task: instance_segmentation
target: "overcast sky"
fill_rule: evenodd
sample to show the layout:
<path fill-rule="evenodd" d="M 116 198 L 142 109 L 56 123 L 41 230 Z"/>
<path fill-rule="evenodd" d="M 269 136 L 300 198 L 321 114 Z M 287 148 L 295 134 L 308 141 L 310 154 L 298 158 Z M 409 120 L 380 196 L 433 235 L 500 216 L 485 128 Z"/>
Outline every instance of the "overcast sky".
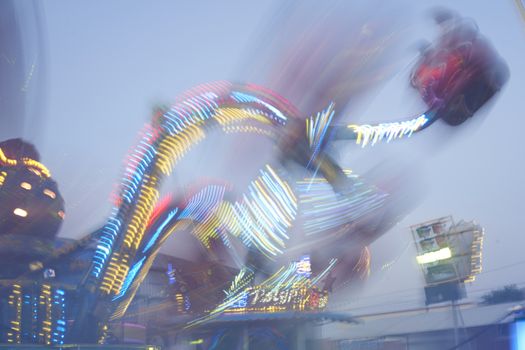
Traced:
<path fill-rule="evenodd" d="M 46 119 L 37 135 L 26 128 L 24 136 L 33 138 L 40 150 L 43 162 L 50 168 L 66 200 L 67 216 L 60 235 L 66 237 L 80 237 L 103 224 L 110 208 L 109 197 L 119 178 L 124 157 L 137 139 L 137 133 L 148 120 L 153 105 L 167 102 L 186 89 L 203 82 L 225 79 L 240 81 L 262 78 L 248 68 L 265 49 L 265 35 L 279 35 L 279 28 L 271 28 L 282 21 L 282 11 L 315 12 L 319 2 L 305 3 L 298 1 L 282 5 L 283 1 L 111 1 L 97 2 L 50 0 L 42 4 L 46 51 L 45 103 L 39 117 Z M 405 219 L 372 245 L 373 274 L 361 294 L 350 299 L 342 294 L 334 299 L 338 308 L 366 305 L 381 305 L 421 301 L 422 276 L 415 263 L 414 251 L 408 226 L 440 216 L 453 215 L 455 219 L 475 220 L 486 228 L 482 273 L 470 288 L 471 295 L 479 296 L 480 291 L 510 283 L 525 284 L 523 247 L 525 243 L 522 221 L 525 195 L 522 132 L 525 123 L 522 112 L 525 50 L 525 24 L 512 0 L 485 2 L 465 0 L 460 1 L 398 1 L 392 14 L 402 20 L 403 39 L 399 44 L 407 47 L 404 62 L 409 63 L 416 55 L 408 47 L 419 38 L 431 39 L 437 34 L 426 11 L 436 4 L 442 4 L 476 20 L 482 33 L 486 35 L 511 68 L 511 79 L 493 106 L 458 132 L 450 133 L 450 129 L 438 124 L 402 145 L 388 145 L 362 151 L 354 146 L 342 145 L 338 152 L 344 165 L 362 173 L 387 159 L 402 164 L 407 172 L 416 171 L 425 188 L 423 198 Z M 412 115 L 423 108 L 417 96 L 407 86 L 408 69 L 403 68 L 344 118 L 362 121 L 393 120 Z M 213 145 L 207 145 L 195 157 L 206 162 L 190 169 L 195 174 L 202 174 L 211 166 L 219 176 L 226 170 L 220 164 L 232 162 L 231 145 L 225 145 L 219 158 Z M 296 28 L 299 33 L 309 27 L 309 16 L 305 13 L 305 21 Z M 393 263 L 389 269 L 380 270 L 384 263 Z"/>

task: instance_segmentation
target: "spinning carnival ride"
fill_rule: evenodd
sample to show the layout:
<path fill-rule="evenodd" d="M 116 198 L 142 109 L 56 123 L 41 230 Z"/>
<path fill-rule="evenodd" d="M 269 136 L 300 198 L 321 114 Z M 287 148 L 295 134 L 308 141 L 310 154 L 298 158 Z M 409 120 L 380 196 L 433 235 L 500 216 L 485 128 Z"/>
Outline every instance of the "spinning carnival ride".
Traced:
<path fill-rule="evenodd" d="M 210 256 L 226 257 L 240 269 L 231 278 L 224 300 L 191 323 L 196 324 L 222 313 L 251 311 L 273 312 L 289 308 L 300 311 L 321 309 L 326 305 L 328 292 L 337 284 L 366 275 L 369 262 L 368 245 L 387 230 L 405 213 L 397 208 L 391 195 L 365 183 L 357 176 L 341 168 L 323 152 L 326 142 L 338 139 L 353 140 L 362 147 L 409 136 L 426 128 L 438 119 L 449 120 L 450 113 L 461 113 L 458 108 L 450 108 L 448 96 L 439 105 L 432 102 L 427 112 L 408 120 L 374 125 L 333 125 L 334 104 L 302 123 L 295 107 L 276 93 L 254 85 L 217 82 L 200 86 L 184 94 L 170 107 L 160 111 L 142 132 L 140 141 L 131 153 L 121 181 L 119 196 L 106 223 L 100 232 L 90 268 L 78 288 L 64 288 L 58 283 L 23 283 L 17 280 L 3 281 L 4 339 L 11 343 L 29 342 L 61 344 L 65 341 L 83 343 L 104 342 L 108 322 L 123 316 L 164 242 L 172 234 L 188 230 L 208 249 Z M 214 130 L 230 133 L 247 133 L 276 140 L 282 154 L 279 160 L 262 167 L 243 195 L 232 199 L 227 184 L 210 184 L 199 189 L 186 201 L 159 202 L 162 182 L 190 150 Z M 29 155 L 0 152 L 0 192 L 29 190 L 16 180 L 22 171 L 45 182 L 50 176 L 43 166 Z M 506 80 L 506 75 L 487 74 L 487 78 L 477 82 L 475 92 L 468 83 L 457 85 L 457 80 L 448 79 L 446 84 L 455 84 L 454 94 L 464 94 L 471 105 L 464 118 L 453 117 L 451 124 L 461 124 L 501 88 Z M 45 209 L 58 221 L 63 217 L 63 203 L 57 189 L 39 187 L 54 203 Z M 431 79 L 413 79 L 421 93 L 429 91 L 438 78 L 434 74 Z M 288 168 L 289 159 L 308 170 L 305 176 L 296 177 Z M 7 218 L 13 215 L 31 219 L 31 210 L 23 209 L 3 214 Z M 505 64 L 496 58 L 484 70 L 498 69 Z M 298 225 L 297 229 L 291 237 L 291 229 Z M 305 257 L 304 250 L 312 252 Z"/>

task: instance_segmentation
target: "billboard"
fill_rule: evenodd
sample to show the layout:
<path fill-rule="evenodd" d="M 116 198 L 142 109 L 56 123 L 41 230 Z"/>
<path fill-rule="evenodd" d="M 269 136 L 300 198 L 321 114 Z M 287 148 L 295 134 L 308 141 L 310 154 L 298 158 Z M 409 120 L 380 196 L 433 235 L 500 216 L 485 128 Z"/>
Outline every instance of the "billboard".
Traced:
<path fill-rule="evenodd" d="M 481 253 L 483 238 L 483 228 L 473 222 L 461 221 L 455 224 L 452 217 L 448 216 L 411 226 L 412 233 L 418 254 L 416 258 L 423 271 L 427 285 L 432 285 L 454 281 L 463 282 L 473 281 L 474 277 L 481 269 Z"/>

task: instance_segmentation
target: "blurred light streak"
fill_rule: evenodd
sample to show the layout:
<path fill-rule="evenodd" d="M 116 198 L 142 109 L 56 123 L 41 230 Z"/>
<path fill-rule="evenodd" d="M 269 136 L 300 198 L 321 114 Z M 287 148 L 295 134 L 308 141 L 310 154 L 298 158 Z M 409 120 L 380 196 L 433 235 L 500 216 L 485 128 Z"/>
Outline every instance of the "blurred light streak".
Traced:
<path fill-rule="evenodd" d="M 514 324 L 512 338 L 512 350 L 525 350 L 525 319 L 518 319 Z"/>
<path fill-rule="evenodd" d="M 370 143 L 372 146 L 386 138 L 387 142 L 389 142 L 394 139 L 405 137 L 409 137 L 414 133 L 424 128 L 429 121 L 425 114 L 411 120 L 400 122 L 383 123 L 376 125 L 359 125 L 351 124 L 347 126 L 350 129 L 357 135 L 356 139 L 356 143 L 364 147 Z"/>
<path fill-rule="evenodd" d="M 306 118 L 306 129 L 308 141 L 310 147 L 313 151 L 312 152 L 311 158 L 307 166 L 309 168 L 310 163 L 316 158 L 320 151 L 324 140 L 326 136 L 328 128 L 331 122 L 335 112 L 333 103 L 330 104 L 323 112 L 319 113 L 314 117 Z"/>
<path fill-rule="evenodd" d="M 347 174 L 348 177 L 354 180 L 352 186 L 340 195 L 335 195 L 329 183 L 324 178 L 307 178 L 302 181 L 297 182 L 297 188 L 299 200 L 303 207 L 301 214 L 304 218 L 303 224 L 305 235 L 311 235 L 338 227 L 344 224 L 356 221 L 361 217 L 383 206 L 388 195 L 371 186 L 364 184 L 357 175 Z"/>

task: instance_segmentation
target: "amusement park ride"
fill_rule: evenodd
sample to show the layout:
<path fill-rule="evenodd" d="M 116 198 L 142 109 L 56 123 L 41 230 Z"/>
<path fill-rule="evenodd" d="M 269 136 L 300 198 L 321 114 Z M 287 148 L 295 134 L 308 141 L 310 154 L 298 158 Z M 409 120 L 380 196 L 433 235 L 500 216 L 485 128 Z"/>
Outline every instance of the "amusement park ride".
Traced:
<path fill-rule="evenodd" d="M 210 257 L 219 257 L 238 267 L 235 273 L 223 275 L 221 283 L 227 286 L 224 300 L 198 315 L 189 325 L 195 326 L 226 313 L 322 310 L 326 304 L 329 292 L 340 284 L 365 276 L 369 262 L 368 245 L 385 232 L 405 213 L 399 211 L 390 195 L 342 168 L 323 151 L 327 143 L 339 139 L 352 141 L 362 147 L 408 137 L 425 129 L 438 120 L 453 126 L 459 125 L 472 116 L 504 86 L 509 74 L 505 63 L 476 31 L 455 38 L 453 32 L 423 53 L 412 74 L 411 82 L 428 106 L 428 111 L 411 119 L 374 125 L 333 125 L 334 104 L 303 122 L 298 110 L 277 93 L 255 85 L 218 82 L 202 85 L 185 93 L 171 106 L 160 111 L 142 132 L 140 140 L 130 155 L 121 182 L 119 196 L 104 226 L 96 234 L 97 243 L 89 267 L 78 286 L 67 285 L 60 280 L 48 266 L 58 256 L 50 248 L 64 217 L 64 202 L 48 169 L 40 163 L 38 154 L 27 142 L 8 140 L 0 144 L 0 233 L 2 265 L 0 269 L 1 341 L 11 343 L 63 344 L 68 343 L 105 343 L 108 322 L 123 317 L 165 240 L 180 231 L 190 231 L 208 251 Z M 284 161 L 265 164 L 240 198 L 231 198 L 227 184 L 209 184 L 196 191 L 185 201 L 160 201 L 160 185 L 192 148 L 217 129 L 225 134 L 247 133 L 259 138 L 272 138 L 281 149 Z M 298 177 L 288 169 L 289 160 L 307 169 L 306 176 Z M 317 248 L 308 255 L 303 255 L 305 246 Z M 293 233 L 301 237 L 290 237 L 291 227 L 302 225 Z"/>

